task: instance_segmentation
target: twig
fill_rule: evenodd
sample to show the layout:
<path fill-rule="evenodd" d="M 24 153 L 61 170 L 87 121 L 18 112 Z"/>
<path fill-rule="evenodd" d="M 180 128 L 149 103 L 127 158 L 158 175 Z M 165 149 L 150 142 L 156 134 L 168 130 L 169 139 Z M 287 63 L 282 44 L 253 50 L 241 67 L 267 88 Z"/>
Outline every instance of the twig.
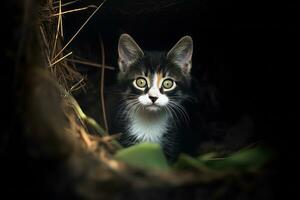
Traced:
<path fill-rule="evenodd" d="M 64 38 L 63 23 L 62 16 L 62 9 L 60 6 L 60 15 L 59 15 L 61 19 L 60 22 L 60 28 L 61 38 Z"/>
<path fill-rule="evenodd" d="M 102 65 L 100 64 L 87 61 L 84 61 L 76 59 L 65 59 L 68 61 L 75 63 L 77 63 L 89 66 L 95 67 L 102 68 Z M 115 70 L 115 68 L 111 66 L 107 66 L 107 64 L 105 67 L 106 69 Z"/>
<path fill-rule="evenodd" d="M 71 93 L 74 91 L 75 91 L 82 86 L 82 84 L 79 88 L 78 86 L 84 81 L 84 78 L 83 78 L 75 84 L 70 88 L 68 92 Z"/>
<path fill-rule="evenodd" d="M 72 52 L 69 52 L 69 53 L 62 57 L 56 61 L 50 64 L 49 67 L 52 67 L 64 59 L 72 54 Z"/>
<path fill-rule="evenodd" d="M 105 71 L 105 67 L 102 67 L 101 70 L 101 86 L 100 90 L 101 100 L 102 111 L 104 123 L 106 132 L 108 133 L 108 126 L 107 121 L 105 108 L 104 95 L 104 85 Z M 105 57 L 104 46 L 102 38 L 100 38 L 101 50 L 101 56 L 102 62 L 102 66 L 105 66 Z"/>
<path fill-rule="evenodd" d="M 47 49 L 51 48 L 49 46 L 49 45 L 48 41 L 47 41 L 45 33 L 42 26 L 38 27 L 40 28 L 41 35 L 44 43 Z"/>
<path fill-rule="evenodd" d="M 57 54 L 52 60 L 52 61 L 58 57 L 68 46 L 75 38 L 79 33 L 85 26 L 89 21 L 96 13 L 102 6 L 107 0 L 103 0 L 103 1 L 95 10 L 88 18 L 78 30 L 67 43 Z"/>
<path fill-rule="evenodd" d="M 58 12 L 59 16 L 58 19 L 56 32 L 55 36 L 54 43 L 52 51 L 51 56 L 54 56 L 56 48 L 58 36 L 60 31 L 59 31 L 61 24 L 62 26 L 61 20 L 62 22 L 61 9 L 61 0 L 59 0 L 59 14 Z M 51 62 L 55 59 L 54 57 Z"/>
<path fill-rule="evenodd" d="M 66 14 L 80 11 L 85 10 L 89 8 L 91 8 L 91 6 L 86 6 L 88 7 L 79 8 L 71 10 L 66 11 L 59 13 L 57 13 L 50 16 L 53 17 Z"/>
<path fill-rule="evenodd" d="M 76 1 L 71 1 L 63 4 L 60 6 L 64 7 L 75 3 L 79 1 L 80 0 L 74 0 Z M 56 6 L 54 5 L 60 2 L 53 2 L 53 9 L 55 9 L 59 7 L 59 5 Z"/>
<path fill-rule="evenodd" d="M 49 65 L 51 64 L 49 52 L 50 46 L 49 48 L 49 44 L 46 38 L 46 35 L 45 34 L 42 26 L 40 26 L 40 30 L 42 38 L 43 41 L 45 46 L 46 46 L 45 53 L 46 59 L 47 57 L 48 65 Z"/>

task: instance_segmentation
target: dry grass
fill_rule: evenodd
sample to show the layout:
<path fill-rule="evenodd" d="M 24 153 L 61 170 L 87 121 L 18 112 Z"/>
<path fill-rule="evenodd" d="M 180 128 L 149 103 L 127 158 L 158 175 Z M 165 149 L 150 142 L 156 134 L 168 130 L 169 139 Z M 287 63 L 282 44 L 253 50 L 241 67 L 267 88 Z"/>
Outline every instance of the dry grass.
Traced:
<path fill-rule="evenodd" d="M 72 53 L 68 48 L 71 43 L 99 10 L 105 2 L 105 0 L 98 6 L 91 5 L 89 6 L 68 10 L 68 6 L 78 2 L 76 1 L 63 2 L 60 0 L 56 1 L 50 0 L 43 10 L 42 16 L 43 17 L 39 28 L 44 50 L 45 63 L 47 63 L 48 69 L 53 78 L 57 81 L 60 89 L 63 102 L 63 106 L 66 117 L 69 121 L 70 127 L 67 132 L 80 140 L 83 147 L 94 153 L 98 157 L 102 160 L 104 159 L 109 165 L 117 166 L 116 161 L 109 159 L 114 152 L 121 147 L 115 139 L 116 136 L 109 136 L 104 104 L 104 79 L 105 69 L 113 70 L 114 68 L 110 66 L 105 66 L 104 49 L 103 41 L 101 44 L 101 52 L 102 64 L 95 63 L 90 61 L 79 58 L 75 56 L 71 57 Z M 101 89 L 100 93 L 104 120 L 104 129 L 93 119 L 89 117 L 84 113 L 75 99 L 72 95 L 72 92 L 83 88 L 86 80 L 76 69 L 76 64 L 81 64 L 93 67 L 101 68 Z M 66 43 L 64 42 L 63 23 L 63 15 L 75 12 L 83 12 L 90 8 L 96 8 L 93 12 L 80 27 L 75 33 Z"/>

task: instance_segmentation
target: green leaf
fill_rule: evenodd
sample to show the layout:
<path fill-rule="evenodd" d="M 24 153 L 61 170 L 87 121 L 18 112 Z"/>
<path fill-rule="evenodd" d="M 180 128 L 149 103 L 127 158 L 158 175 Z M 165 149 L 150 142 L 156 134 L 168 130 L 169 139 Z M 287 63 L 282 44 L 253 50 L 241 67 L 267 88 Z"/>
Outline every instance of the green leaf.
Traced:
<path fill-rule="evenodd" d="M 260 147 L 250 149 L 242 150 L 226 157 L 221 157 L 223 158 L 217 157 L 217 153 L 210 153 L 202 155 L 197 158 L 194 158 L 184 154 L 181 154 L 174 166 L 177 169 L 197 169 L 203 171 L 211 170 L 220 171 L 230 171 L 232 170 L 237 172 L 240 171 L 240 172 L 244 171 L 255 170 L 260 168 L 272 157 L 272 153 L 268 150 L 264 148 Z"/>
<path fill-rule="evenodd" d="M 212 159 L 217 157 L 217 153 L 215 152 L 209 152 L 211 153 L 207 153 L 199 156 L 198 159 L 203 161 Z"/>
<path fill-rule="evenodd" d="M 169 166 L 163 152 L 161 148 L 158 144 L 146 143 L 141 143 L 121 150 L 116 153 L 115 158 L 128 164 L 135 167 L 147 169 L 165 170 L 169 170 Z"/>
<path fill-rule="evenodd" d="M 254 148 L 245 150 L 242 150 L 231 155 L 225 158 L 207 161 L 207 163 L 206 164 L 213 168 L 218 169 L 232 169 L 243 170 L 256 169 L 260 168 L 272 157 L 272 153 L 266 149 L 259 147 Z"/>
<path fill-rule="evenodd" d="M 267 149 L 257 146 L 257 147 L 240 151 L 233 154 L 227 157 L 221 158 L 203 159 L 199 159 L 203 162 L 209 167 L 218 170 L 238 170 L 242 171 L 246 170 L 257 169 L 261 168 L 267 161 L 269 161 L 272 156 L 272 153 Z"/>
<path fill-rule="evenodd" d="M 206 171 L 208 169 L 203 162 L 196 158 L 194 158 L 186 154 L 180 154 L 179 158 L 173 166 L 176 169 L 182 170 L 191 169 L 197 169 L 202 171 Z"/>

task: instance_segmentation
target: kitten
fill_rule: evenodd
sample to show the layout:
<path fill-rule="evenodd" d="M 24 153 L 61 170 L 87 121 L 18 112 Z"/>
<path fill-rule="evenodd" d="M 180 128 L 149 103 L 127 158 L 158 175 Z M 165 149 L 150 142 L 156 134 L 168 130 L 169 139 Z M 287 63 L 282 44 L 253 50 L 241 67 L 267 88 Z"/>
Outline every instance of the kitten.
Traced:
<path fill-rule="evenodd" d="M 188 116 L 182 104 L 189 96 L 191 77 L 190 73 L 192 65 L 193 42 L 190 36 L 182 37 L 169 52 L 144 52 L 133 39 L 129 34 L 121 34 L 118 46 L 118 54 L 119 58 L 118 63 L 119 67 L 118 80 L 118 89 L 122 91 L 118 109 L 118 118 L 114 121 L 122 127 L 121 143 L 127 146 L 138 143 L 147 142 L 160 144 L 168 158 L 174 157 L 177 144 L 179 128 L 183 126 Z"/>

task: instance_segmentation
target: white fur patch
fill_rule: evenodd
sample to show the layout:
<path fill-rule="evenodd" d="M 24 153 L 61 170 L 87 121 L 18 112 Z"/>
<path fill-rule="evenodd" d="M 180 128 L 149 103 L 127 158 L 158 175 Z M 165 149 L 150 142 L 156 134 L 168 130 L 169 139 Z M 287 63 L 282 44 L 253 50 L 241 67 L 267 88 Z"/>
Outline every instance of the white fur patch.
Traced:
<path fill-rule="evenodd" d="M 169 98 L 164 94 L 161 94 L 157 100 L 156 100 L 155 104 L 159 106 L 164 106 L 169 102 Z"/>
<path fill-rule="evenodd" d="M 164 116 L 159 117 L 153 121 L 147 121 L 142 119 L 137 115 L 131 117 L 131 122 L 128 128 L 129 134 L 135 138 L 137 142 L 144 142 L 157 143 L 161 144 L 162 142 L 162 138 L 164 134 L 168 129 L 168 117 L 164 115 Z"/>
<path fill-rule="evenodd" d="M 138 97 L 139 102 L 143 105 L 151 105 L 152 103 L 152 101 L 150 99 L 148 94 L 143 95 L 139 96 L 139 99 Z"/>

